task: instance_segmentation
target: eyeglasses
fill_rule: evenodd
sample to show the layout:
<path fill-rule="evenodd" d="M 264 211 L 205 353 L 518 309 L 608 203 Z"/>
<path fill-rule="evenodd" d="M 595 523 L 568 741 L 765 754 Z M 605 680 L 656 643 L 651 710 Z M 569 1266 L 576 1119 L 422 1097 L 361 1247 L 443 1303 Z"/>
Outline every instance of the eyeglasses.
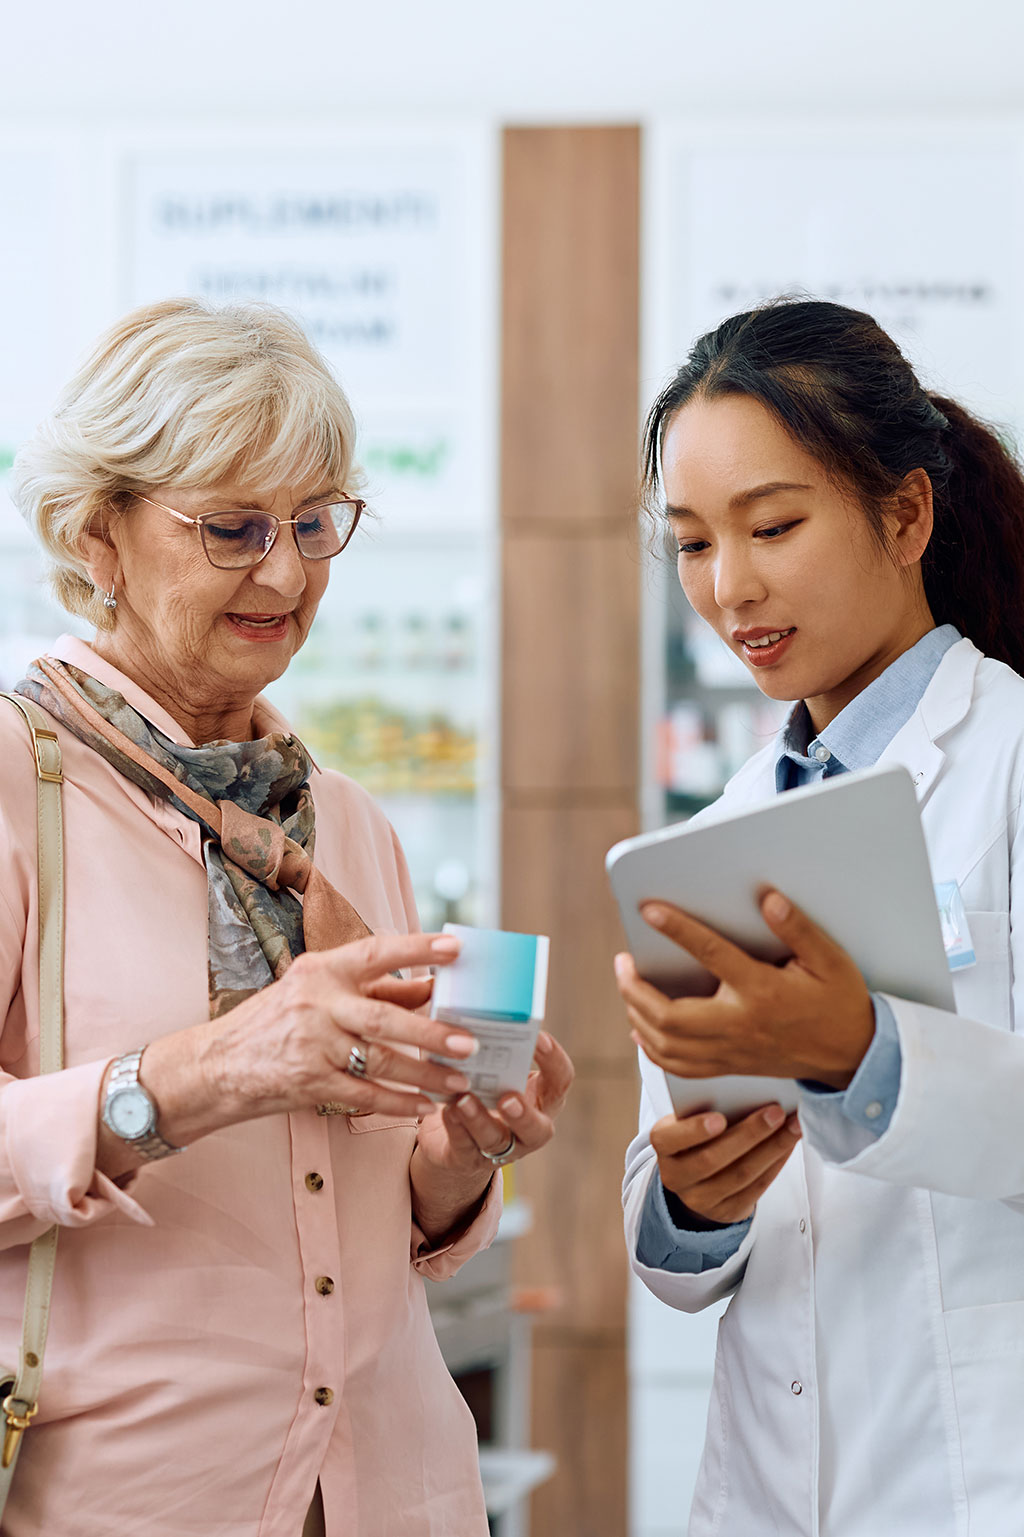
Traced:
<path fill-rule="evenodd" d="M 351 539 L 366 504 L 358 498 L 341 498 L 303 509 L 296 518 L 282 519 L 273 514 L 251 509 L 227 510 L 190 517 L 145 496 L 137 495 L 137 499 L 166 512 L 181 522 L 191 524 L 199 529 L 205 556 L 217 569 L 246 569 L 258 565 L 271 550 L 283 526 L 293 526 L 298 553 L 307 560 L 325 560 L 341 553 Z"/>

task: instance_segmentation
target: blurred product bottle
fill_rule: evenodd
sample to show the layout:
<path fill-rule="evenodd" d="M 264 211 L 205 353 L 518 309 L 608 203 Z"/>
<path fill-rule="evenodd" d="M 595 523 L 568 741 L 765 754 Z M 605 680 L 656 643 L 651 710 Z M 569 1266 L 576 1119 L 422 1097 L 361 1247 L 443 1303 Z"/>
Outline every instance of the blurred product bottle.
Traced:
<path fill-rule="evenodd" d="M 356 622 L 354 651 L 356 665 L 361 671 L 374 672 L 386 666 L 388 659 L 388 626 L 384 615 L 372 611 L 361 614 Z"/>
<path fill-rule="evenodd" d="M 469 890 L 470 884 L 470 871 L 464 862 L 457 858 L 445 858 L 439 863 L 434 872 L 433 883 L 434 892 L 442 904 L 442 923 L 454 923 L 463 921 L 460 916 L 462 904 Z"/>
<path fill-rule="evenodd" d="M 691 654 L 697 683 L 705 687 L 747 686 L 752 689 L 756 688 L 742 662 L 713 631 L 695 619 L 687 634 L 687 644 Z"/>
<path fill-rule="evenodd" d="M 399 653 L 401 665 L 409 670 L 420 671 L 430 668 L 434 661 L 430 627 L 425 615 L 418 613 L 407 613 L 402 619 L 400 632 Z"/>
<path fill-rule="evenodd" d="M 662 723 L 660 749 L 660 776 L 663 787 L 674 794 L 697 798 L 710 797 L 716 793 L 721 784 L 722 766 L 718 745 L 708 739 L 705 713 L 699 705 L 691 701 L 680 701 L 672 706 Z"/>
<path fill-rule="evenodd" d="M 472 630 L 468 616 L 458 613 L 450 613 L 443 619 L 441 627 L 440 662 L 443 669 L 450 671 L 463 671 L 471 667 L 474 661 L 474 647 Z"/>

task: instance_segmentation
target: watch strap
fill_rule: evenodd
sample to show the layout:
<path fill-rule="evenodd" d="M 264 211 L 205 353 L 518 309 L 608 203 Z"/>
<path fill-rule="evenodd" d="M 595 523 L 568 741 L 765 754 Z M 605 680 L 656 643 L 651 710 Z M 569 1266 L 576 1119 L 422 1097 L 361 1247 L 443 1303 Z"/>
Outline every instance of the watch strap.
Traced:
<path fill-rule="evenodd" d="M 107 1083 L 106 1098 L 107 1103 L 121 1089 L 138 1087 L 149 1099 L 156 1116 L 157 1108 L 154 1098 L 139 1081 L 139 1070 L 144 1048 L 120 1056 L 113 1064 Z M 148 1160 L 154 1161 L 185 1150 L 168 1142 L 153 1125 L 152 1129 L 137 1137 L 126 1137 L 118 1133 L 122 1140 Z"/>

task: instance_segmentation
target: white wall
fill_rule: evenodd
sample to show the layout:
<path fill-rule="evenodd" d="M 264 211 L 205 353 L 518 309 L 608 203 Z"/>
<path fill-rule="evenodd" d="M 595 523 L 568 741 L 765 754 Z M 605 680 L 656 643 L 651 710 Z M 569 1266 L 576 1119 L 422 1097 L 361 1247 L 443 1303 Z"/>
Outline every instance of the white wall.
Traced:
<path fill-rule="evenodd" d="M 628 118 L 668 111 L 918 110 L 995 112 L 1014 109 L 1024 98 L 1024 6 L 1009 0 L 795 0 L 517 0 L 500 6 L 486 0 L 365 0 L 360 6 L 338 0 L 174 0 L 173 4 L 140 5 L 137 0 L 55 1 L 7 0 L 1 40 L 3 89 L 0 114 L 54 114 L 245 112 L 254 118 L 281 110 L 433 110 L 490 112 L 503 119 Z"/>

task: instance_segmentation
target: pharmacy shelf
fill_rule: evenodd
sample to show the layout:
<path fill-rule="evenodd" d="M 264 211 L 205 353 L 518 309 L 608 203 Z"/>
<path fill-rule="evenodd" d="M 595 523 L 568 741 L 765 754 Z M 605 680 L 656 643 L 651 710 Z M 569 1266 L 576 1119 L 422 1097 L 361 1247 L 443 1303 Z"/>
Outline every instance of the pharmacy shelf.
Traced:
<path fill-rule="evenodd" d="M 554 1456 L 547 1451 L 481 1446 L 479 1454 L 481 1475 L 488 1515 L 493 1518 L 507 1516 L 537 1487 L 553 1474 L 556 1465 Z"/>

